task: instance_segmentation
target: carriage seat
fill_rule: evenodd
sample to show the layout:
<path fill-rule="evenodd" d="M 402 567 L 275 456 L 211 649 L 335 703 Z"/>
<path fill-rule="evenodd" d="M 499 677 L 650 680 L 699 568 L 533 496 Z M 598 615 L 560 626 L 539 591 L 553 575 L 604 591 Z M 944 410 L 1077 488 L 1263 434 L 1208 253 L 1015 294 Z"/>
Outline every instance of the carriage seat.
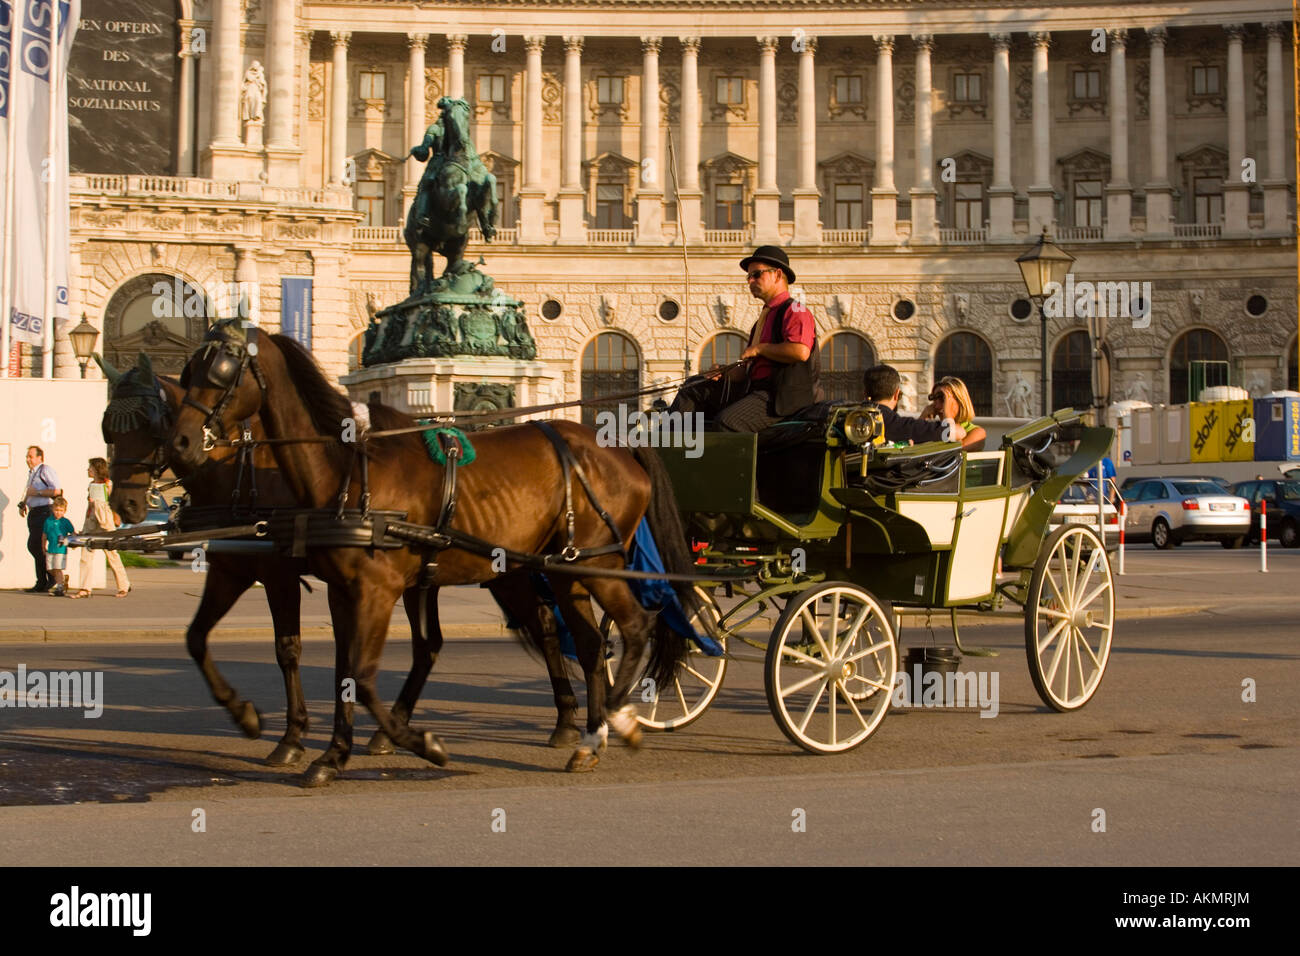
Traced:
<path fill-rule="evenodd" d="M 897 493 L 903 491 L 916 491 L 938 493 L 957 493 L 964 456 L 960 444 L 953 442 L 928 442 L 903 448 L 876 449 L 869 462 L 865 479 L 857 479 L 860 469 L 851 467 L 846 461 L 846 473 L 856 476 L 850 483 L 865 487 L 874 494 Z"/>
<path fill-rule="evenodd" d="M 820 500 L 823 471 L 826 461 L 826 428 L 833 409 L 843 402 L 822 402 L 802 409 L 790 418 L 760 431 L 757 436 L 758 451 L 756 481 L 759 502 L 802 525 L 816 511 Z"/>

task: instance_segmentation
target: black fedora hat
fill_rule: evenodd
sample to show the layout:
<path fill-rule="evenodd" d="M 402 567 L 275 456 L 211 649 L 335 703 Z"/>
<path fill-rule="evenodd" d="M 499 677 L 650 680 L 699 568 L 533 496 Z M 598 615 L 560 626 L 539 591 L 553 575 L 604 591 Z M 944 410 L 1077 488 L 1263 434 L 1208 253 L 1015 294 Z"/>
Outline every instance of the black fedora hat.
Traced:
<path fill-rule="evenodd" d="M 776 246 L 765 245 L 757 247 L 751 255 L 740 262 L 742 270 L 748 271 L 751 263 L 760 262 L 779 267 L 784 273 L 789 283 L 793 283 L 795 279 L 795 274 L 790 266 L 788 257 L 784 250 Z"/>

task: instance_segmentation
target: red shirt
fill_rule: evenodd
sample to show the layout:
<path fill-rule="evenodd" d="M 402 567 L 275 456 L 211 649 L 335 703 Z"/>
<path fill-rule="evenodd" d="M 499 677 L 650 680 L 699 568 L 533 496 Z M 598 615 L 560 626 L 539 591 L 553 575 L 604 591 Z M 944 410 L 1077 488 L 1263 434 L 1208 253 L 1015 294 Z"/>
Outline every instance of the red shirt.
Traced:
<path fill-rule="evenodd" d="M 783 342 L 802 344 L 811 350 L 815 344 L 816 338 L 815 325 L 811 311 L 796 300 L 785 312 L 782 323 Z M 768 303 L 755 327 L 760 330 L 757 343 L 772 343 L 776 341 L 770 318 L 772 313 L 790 298 L 789 292 L 783 292 L 775 297 Z M 752 382 L 761 381 L 771 377 L 777 363 L 763 357 L 756 357 L 752 361 L 749 377 Z M 749 342 L 754 343 L 753 331 Z"/>

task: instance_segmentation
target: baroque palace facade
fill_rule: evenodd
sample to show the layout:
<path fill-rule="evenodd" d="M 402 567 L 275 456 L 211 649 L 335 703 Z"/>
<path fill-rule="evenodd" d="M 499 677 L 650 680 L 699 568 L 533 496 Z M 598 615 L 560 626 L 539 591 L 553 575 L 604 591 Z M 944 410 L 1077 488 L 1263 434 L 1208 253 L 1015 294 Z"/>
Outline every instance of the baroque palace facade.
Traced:
<path fill-rule="evenodd" d="M 881 359 L 903 371 L 914 409 L 938 375 L 965 377 L 983 415 L 1038 409 L 1039 324 L 1014 261 L 1044 228 L 1074 257 L 1077 281 L 1125 283 L 1125 302 L 1147 318 L 1111 317 L 1104 340 L 1111 400 L 1188 401 L 1188 363 L 1210 359 L 1255 395 L 1296 384 L 1295 112 L 1290 14 L 1282 0 L 1158 0 L 1130 4 L 1060 0 L 1047 7 L 969 0 L 900 0 L 400 2 L 396 0 L 141 0 L 85 4 L 77 42 L 94 53 L 71 71 L 73 126 L 89 131 L 109 112 L 115 140 L 73 153 L 73 314 L 103 328 L 105 353 L 125 365 L 141 347 L 174 371 L 226 304 L 222 289 L 255 287 L 261 325 L 303 336 L 332 375 L 355 369 L 370 311 L 406 297 L 409 261 L 399 229 L 423 166 L 406 155 L 435 117 L 440 96 L 468 100 L 475 144 L 500 185 L 500 235 L 469 245 L 506 293 L 524 300 L 553 401 L 618 391 L 736 356 L 757 313 L 737 261 L 760 242 L 787 246 L 803 298 L 816 316 L 831 394 L 855 395 L 861 369 Z M 1092 393 L 1085 319 L 1056 316 L 1048 322 L 1052 406 L 1087 404 Z M 144 33 L 172 45 L 152 67 L 155 87 L 131 85 L 128 61 Z M 158 282 L 195 299 L 199 308 L 157 309 Z M 56 375 L 77 374 L 64 334 L 56 343 Z M 163 36 L 128 23 L 165 22 Z M 156 106 L 138 105 L 170 84 Z"/>

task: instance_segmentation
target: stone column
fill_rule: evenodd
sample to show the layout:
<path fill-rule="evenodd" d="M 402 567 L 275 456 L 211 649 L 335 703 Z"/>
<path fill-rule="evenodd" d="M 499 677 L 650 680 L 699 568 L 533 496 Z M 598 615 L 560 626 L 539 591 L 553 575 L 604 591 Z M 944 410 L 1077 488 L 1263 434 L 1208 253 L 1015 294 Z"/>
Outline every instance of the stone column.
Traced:
<path fill-rule="evenodd" d="M 897 245 L 897 194 L 894 175 L 894 129 L 892 56 L 894 39 L 892 35 L 874 36 L 878 49 L 876 84 L 877 100 L 876 129 L 876 180 L 872 193 L 871 245 Z"/>
<path fill-rule="evenodd" d="M 793 194 L 794 202 L 794 244 L 817 244 L 821 242 L 820 193 L 816 181 L 816 104 L 815 57 L 817 42 L 815 37 L 804 37 L 799 59 L 798 90 L 798 171 L 797 184 Z"/>
<path fill-rule="evenodd" d="M 1168 177 L 1167 86 L 1165 61 L 1166 29 L 1161 26 L 1147 29 L 1150 46 L 1149 141 L 1149 179 L 1146 185 L 1147 211 L 1146 234 L 1151 237 L 1172 236 L 1174 220 L 1172 198 L 1173 189 Z"/>
<path fill-rule="evenodd" d="M 543 184 L 542 125 L 542 56 L 545 40 L 545 36 L 524 36 L 526 54 L 525 77 L 523 184 L 519 194 L 520 202 L 519 242 L 524 243 L 539 243 L 545 241 L 545 189 Z"/>
<path fill-rule="evenodd" d="M 294 139 L 295 62 L 297 0 L 273 0 L 268 23 L 269 32 L 267 56 L 269 63 L 267 111 L 269 115 L 268 141 L 266 149 L 268 182 L 277 185 L 297 184 L 302 151 Z"/>
<path fill-rule="evenodd" d="M 1128 94 L 1126 63 L 1126 48 L 1127 29 L 1113 29 L 1108 32 L 1110 56 L 1109 108 L 1110 114 L 1111 178 L 1105 189 L 1107 215 L 1104 226 L 1104 234 L 1106 239 L 1124 239 L 1131 237 L 1132 189 L 1129 177 L 1128 144 L 1129 125 L 1127 108 Z"/>
<path fill-rule="evenodd" d="M 1246 157 L 1246 128 L 1243 53 L 1242 49 L 1244 30 L 1242 24 L 1230 24 L 1223 26 L 1228 38 L 1227 65 L 1228 172 L 1224 187 L 1224 212 L 1223 235 L 1228 236 L 1244 236 L 1248 231 L 1249 193 L 1250 185 L 1242 181 L 1242 162 Z"/>
<path fill-rule="evenodd" d="M 698 55 L 701 41 L 699 37 L 683 37 L 680 41 L 682 45 L 681 96 L 681 135 L 682 153 L 680 165 L 679 218 L 685 242 L 703 241 L 701 212 L 702 196 L 699 184 L 700 139 L 701 116 L 698 83 Z"/>
<path fill-rule="evenodd" d="M 425 55 L 428 36 L 422 33 L 407 34 L 408 55 L 404 151 L 422 142 L 427 125 L 425 113 Z M 424 166 L 407 153 L 404 166 L 403 207 L 408 206 L 415 194 Z"/>
<path fill-rule="evenodd" d="M 448 65 L 448 71 L 447 96 L 452 99 L 465 99 L 464 78 L 464 55 L 469 36 L 454 34 L 447 36 L 449 54 Z"/>
<path fill-rule="evenodd" d="M 584 41 L 582 36 L 564 36 L 565 54 L 563 125 L 563 164 L 561 188 L 559 194 L 560 243 L 581 243 L 586 241 L 584 210 L 586 198 L 582 185 L 581 171 L 583 140 L 581 57 Z"/>
<path fill-rule="evenodd" d="M 758 170 L 758 183 L 754 195 L 754 240 L 756 244 L 779 243 L 779 215 L 780 193 L 777 183 L 776 87 L 775 54 L 779 38 L 775 36 L 758 37 L 760 56 L 758 117 L 759 121 Z"/>
<path fill-rule="evenodd" d="M 661 37 L 642 37 L 643 63 L 641 90 L 640 154 L 641 160 L 636 197 L 637 209 L 634 237 L 635 244 L 663 245 L 663 198 L 662 175 L 659 146 L 659 93 L 658 58 L 661 45 Z"/>
<path fill-rule="evenodd" d="M 936 244 L 939 240 L 938 225 L 936 219 L 936 195 L 933 174 L 932 83 L 931 57 L 934 36 L 921 34 L 915 37 L 915 155 L 916 167 L 915 184 L 909 191 L 912 202 L 912 244 Z"/>
<path fill-rule="evenodd" d="M 1033 89 L 1033 131 L 1034 145 L 1033 180 L 1029 188 L 1030 236 L 1037 236 L 1044 226 L 1054 230 L 1055 196 L 1051 173 L 1051 148 L 1050 144 L 1051 112 L 1048 64 L 1050 33 L 1030 33 L 1034 44 Z"/>
<path fill-rule="evenodd" d="M 992 183 L 989 192 L 989 239 L 993 241 L 1012 241 L 1016 239 L 1013 229 L 1015 194 L 1011 178 L 1011 105 L 1009 54 L 1011 39 L 1010 34 L 991 34 L 994 52 L 993 67 L 993 90 L 994 166 Z"/>
<path fill-rule="evenodd" d="M 348 73 L 347 52 L 351 34 L 347 32 L 331 32 L 330 36 L 333 43 L 333 52 L 330 103 L 330 133 L 329 168 L 328 181 L 332 184 L 343 184 L 347 149 L 348 103 Z"/>
<path fill-rule="evenodd" d="M 177 99 L 177 175 L 182 177 L 195 176 L 193 129 L 194 125 L 194 100 L 196 93 L 194 60 L 195 54 L 191 47 L 193 20 L 182 20 L 178 24 L 181 36 L 181 49 L 178 55 L 180 60 L 180 94 Z"/>
<path fill-rule="evenodd" d="M 1265 231 L 1272 234 L 1290 234 L 1289 214 L 1292 209 L 1288 193 L 1288 164 L 1285 151 L 1287 115 L 1285 111 L 1282 39 L 1290 36 L 1290 24 L 1274 22 L 1267 24 L 1268 43 L 1267 55 L 1267 178 L 1262 181 L 1264 195 Z"/>
<path fill-rule="evenodd" d="M 203 175 L 217 180 L 239 180 L 245 175 L 245 157 L 239 129 L 239 95 L 242 70 L 241 16 L 239 0 L 214 0 L 211 67 L 212 71 L 212 101 L 211 140 L 204 154 Z"/>

